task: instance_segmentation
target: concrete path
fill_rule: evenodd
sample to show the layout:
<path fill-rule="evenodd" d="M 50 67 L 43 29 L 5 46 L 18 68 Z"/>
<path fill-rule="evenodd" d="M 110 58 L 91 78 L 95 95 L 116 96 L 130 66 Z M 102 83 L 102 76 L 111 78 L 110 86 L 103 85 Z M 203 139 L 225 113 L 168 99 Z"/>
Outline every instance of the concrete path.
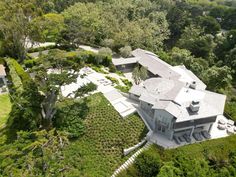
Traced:
<path fill-rule="evenodd" d="M 126 169 L 132 164 L 134 163 L 136 157 L 142 152 L 152 145 L 152 144 L 151 142 L 147 142 L 144 146 L 135 153 L 122 165 L 116 170 L 115 171 L 111 177 L 115 177 L 122 171 Z"/>

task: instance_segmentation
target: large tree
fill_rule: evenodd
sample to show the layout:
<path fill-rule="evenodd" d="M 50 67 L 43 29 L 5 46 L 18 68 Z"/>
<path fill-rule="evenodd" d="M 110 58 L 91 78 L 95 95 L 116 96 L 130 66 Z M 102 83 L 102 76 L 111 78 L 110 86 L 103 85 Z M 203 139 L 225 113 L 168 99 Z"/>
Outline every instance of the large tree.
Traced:
<path fill-rule="evenodd" d="M 18 58 L 18 59 L 22 60 L 25 58 L 26 54 L 26 48 L 28 44 L 29 40 L 29 24 L 30 20 L 31 20 L 40 13 L 40 9 L 38 9 L 35 3 L 35 0 L 24 0 L 20 1 L 14 0 L 10 0 L 12 1 L 7 1 L 1 2 L 0 25 L 0 34 L 1 39 L 3 42 L 3 50 L 5 51 L 5 55 L 8 55 L 14 58 Z"/>

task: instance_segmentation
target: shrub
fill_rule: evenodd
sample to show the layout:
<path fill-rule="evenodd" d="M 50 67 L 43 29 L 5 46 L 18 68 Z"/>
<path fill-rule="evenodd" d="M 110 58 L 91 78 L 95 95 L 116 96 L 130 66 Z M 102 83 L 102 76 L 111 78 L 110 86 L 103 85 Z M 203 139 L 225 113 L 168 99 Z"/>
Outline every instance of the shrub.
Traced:
<path fill-rule="evenodd" d="M 145 151 L 139 155 L 138 156 L 136 159 L 134 164 L 139 173 L 143 176 L 148 177 L 152 177 L 157 175 L 161 166 L 161 160 L 159 154 L 151 151 L 149 150 L 150 151 Z"/>
<path fill-rule="evenodd" d="M 131 83 L 128 79 L 121 79 L 124 84 L 128 87 L 132 87 L 133 83 L 132 85 L 132 81 Z"/>
<path fill-rule="evenodd" d="M 112 64 L 110 64 L 109 67 L 109 72 L 115 73 L 117 71 L 115 66 Z"/>
<path fill-rule="evenodd" d="M 98 54 L 101 55 L 108 56 L 112 56 L 112 50 L 110 48 L 106 47 L 102 47 L 101 50 L 100 48 Z"/>
<path fill-rule="evenodd" d="M 232 117 L 233 120 L 236 121 L 236 102 L 227 102 L 225 107 L 225 111 L 226 113 L 227 114 Z"/>
<path fill-rule="evenodd" d="M 119 81 L 115 78 L 108 76 L 105 77 L 110 80 L 113 84 L 119 84 Z"/>
<path fill-rule="evenodd" d="M 121 56 L 125 58 L 129 57 L 131 54 L 132 48 L 130 46 L 126 46 L 119 49 L 119 51 Z"/>
<path fill-rule="evenodd" d="M 25 67 L 30 68 L 31 68 L 36 65 L 36 60 L 34 59 L 27 59 L 29 60 L 24 60 L 24 63 Z"/>
<path fill-rule="evenodd" d="M 84 130 L 83 120 L 86 116 L 88 112 L 88 107 L 85 101 L 75 101 L 71 99 L 66 99 L 68 100 L 63 100 L 63 101 L 57 104 L 57 110 L 58 110 L 55 116 L 54 117 L 53 122 L 54 126 L 60 130 L 66 131 L 68 133 L 68 137 L 71 138 L 77 138 L 81 136 L 84 132 L 85 128 Z"/>
<path fill-rule="evenodd" d="M 114 87 L 122 92 L 127 93 L 128 93 L 130 89 L 130 87 L 118 85 L 116 86 Z"/>
<path fill-rule="evenodd" d="M 113 48 L 114 46 L 114 40 L 112 39 L 105 39 L 102 41 L 102 45 L 106 47 Z"/>

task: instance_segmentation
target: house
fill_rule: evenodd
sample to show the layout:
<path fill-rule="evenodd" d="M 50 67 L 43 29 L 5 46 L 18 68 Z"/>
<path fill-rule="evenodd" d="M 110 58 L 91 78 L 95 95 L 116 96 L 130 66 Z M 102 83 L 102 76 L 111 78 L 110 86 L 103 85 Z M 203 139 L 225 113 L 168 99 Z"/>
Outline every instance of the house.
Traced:
<path fill-rule="evenodd" d="M 148 79 L 139 85 L 134 85 L 129 92 L 130 94 L 130 98 L 139 102 L 139 108 L 142 112 L 144 116 L 146 121 L 153 132 L 161 133 L 169 139 L 172 140 L 174 136 L 178 137 L 186 134 L 190 137 L 195 133 L 203 131 L 210 133 L 212 126 L 216 121 L 217 116 L 223 115 L 226 96 L 205 90 L 197 89 L 190 84 L 187 85 L 183 82 L 176 80 L 168 79 L 158 77 L 160 78 L 152 78 Z"/>
<path fill-rule="evenodd" d="M 0 88 L 7 85 L 6 76 L 5 67 L 4 66 L 0 64 Z"/>
<path fill-rule="evenodd" d="M 212 92 L 206 90 L 206 85 L 193 73 L 183 65 L 177 66 L 172 66 L 163 61 L 156 55 L 148 51 L 140 49 L 132 50 L 132 58 L 120 59 L 113 59 L 113 63 L 117 68 L 124 72 L 130 72 L 137 63 L 147 68 L 149 74 L 149 78 L 141 83 L 142 84 L 132 86 L 129 92 L 129 97 L 133 100 L 135 100 L 138 105 L 138 112 L 142 112 L 142 117 L 148 125 L 152 132 L 160 134 L 170 140 L 172 140 L 182 136 L 186 136 L 190 137 L 194 134 L 201 133 L 201 132 L 210 133 L 213 125 L 216 121 L 218 116 L 222 116 L 224 111 L 226 96 Z"/>

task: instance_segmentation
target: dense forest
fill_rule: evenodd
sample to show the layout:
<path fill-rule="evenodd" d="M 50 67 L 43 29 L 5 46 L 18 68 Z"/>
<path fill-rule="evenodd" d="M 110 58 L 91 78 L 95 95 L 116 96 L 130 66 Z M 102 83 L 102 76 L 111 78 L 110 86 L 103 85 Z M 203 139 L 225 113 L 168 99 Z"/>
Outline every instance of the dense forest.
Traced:
<path fill-rule="evenodd" d="M 109 176 L 126 159 L 121 156 L 121 144 L 130 145 L 138 141 L 138 135 L 132 137 L 128 143 L 123 138 L 129 136 L 129 132 L 143 131 L 142 123 L 133 121 L 135 115 L 131 118 L 132 122 L 121 122 L 117 118 L 115 123 L 120 128 L 126 128 L 127 133 L 119 135 L 119 130 L 111 127 L 110 134 L 113 138 L 110 143 L 120 146 L 112 152 L 105 147 L 110 145 L 105 143 L 99 144 L 96 138 L 99 132 L 89 136 L 89 131 L 96 131 L 89 125 L 93 123 L 98 127 L 103 126 L 92 118 L 97 115 L 103 121 L 102 115 L 110 116 L 105 110 L 106 101 L 99 95 L 94 95 L 98 101 L 98 107 L 94 106 L 93 99 L 71 99 L 63 98 L 60 94 L 60 86 L 73 82 L 77 76 L 75 72 L 67 72 L 72 69 L 76 71 L 86 65 L 92 66 L 99 71 L 101 65 L 109 68 L 111 72 L 115 69 L 111 62 L 111 53 L 127 57 L 132 49 L 141 48 L 154 52 L 163 60 L 173 65 L 183 64 L 200 78 L 207 85 L 207 89 L 228 95 L 225 113 L 236 121 L 236 0 L 230 0 L 139 0 L 0 0 L 0 63 L 5 64 L 10 84 L 10 99 L 12 108 L 5 126 L 0 128 L 0 175 L 5 176 Z M 208 151 L 209 147 L 217 144 L 217 140 L 211 144 L 211 142 L 198 151 L 201 155 L 207 152 L 208 158 L 203 158 L 198 162 L 197 158 L 189 159 L 189 155 L 179 153 L 173 158 L 158 157 L 173 152 L 164 152 L 153 153 L 156 149 L 152 149 L 138 159 L 135 165 L 123 176 L 156 176 L 161 177 L 170 176 L 235 176 L 235 152 L 231 151 L 225 147 L 228 142 L 230 148 L 235 149 L 235 137 L 233 136 L 228 139 L 219 141 L 224 145 L 216 147 L 226 149 L 221 159 L 215 159 L 215 151 Z M 96 89 L 95 85 L 88 84 L 76 91 L 75 97 L 80 97 L 85 94 Z M 97 54 L 77 49 L 81 43 L 102 49 Z M 55 46 L 37 48 L 33 46 L 47 42 L 54 42 Z M 61 69 L 61 74 L 50 74 L 46 71 L 51 68 Z M 91 143 L 94 148 L 95 156 L 89 156 L 89 150 Z M 36 59 L 29 55 L 33 52 L 39 52 L 40 56 Z M 192 169 L 186 164 L 195 164 L 199 171 Z M 148 171 L 147 165 L 142 163 L 149 161 L 148 165 L 156 169 Z M 107 162 L 102 161 L 103 155 L 111 161 Z M 41 55 L 44 50 L 49 51 L 47 55 Z M 118 116 L 109 108 L 115 118 Z M 192 151 L 199 147 L 193 146 Z M 106 138 L 107 134 L 100 134 Z M 85 159 L 87 155 L 92 159 Z M 99 150 L 105 150 L 101 154 Z M 119 154 L 119 158 L 113 154 Z M 97 165 L 100 161 L 102 166 Z M 99 112 L 100 107 L 103 112 Z M 132 128 L 127 128 L 132 124 Z M 183 171 L 187 169 L 191 172 Z M 98 130 L 103 131 L 102 127 Z"/>

